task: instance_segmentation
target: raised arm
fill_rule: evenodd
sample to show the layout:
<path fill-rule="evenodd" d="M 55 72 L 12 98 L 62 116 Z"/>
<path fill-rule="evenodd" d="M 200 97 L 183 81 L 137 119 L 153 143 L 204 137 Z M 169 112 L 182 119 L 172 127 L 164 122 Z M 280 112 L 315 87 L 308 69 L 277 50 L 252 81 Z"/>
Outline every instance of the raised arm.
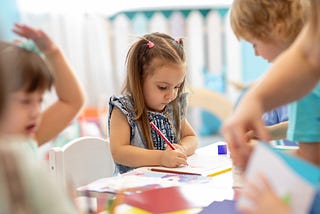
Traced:
<path fill-rule="evenodd" d="M 13 32 L 25 38 L 33 40 L 38 47 L 45 56 L 45 59 L 51 68 L 54 76 L 54 85 L 57 96 L 57 101 L 52 104 L 43 112 L 41 124 L 36 132 L 35 137 L 39 145 L 40 145 L 52 139 L 68 125 L 76 116 L 84 104 L 84 93 L 72 69 L 60 48 L 50 39 L 46 33 L 39 29 L 36 29 L 26 25 L 19 24 L 15 24 Z"/>
<path fill-rule="evenodd" d="M 309 39 L 310 29 L 307 25 L 292 46 L 286 51 L 278 57 L 266 74 L 253 88 L 251 88 L 241 101 L 232 117 L 222 126 L 223 133 L 229 145 L 233 158 L 234 163 L 241 167 L 245 167 L 251 149 L 246 144 L 248 140 L 247 132 L 252 130 L 259 137 L 264 140 L 270 140 L 268 132 L 262 120 L 262 114 L 274 108 L 300 98 L 312 90 L 314 86 L 318 83 L 320 75 L 320 61 L 312 61 L 312 56 L 307 52 L 306 47 L 311 48 Z M 315 43 L 315 49 L 320 49 L 320 46 Z M 314 55 L 320 52 L 310 52 Z"/>

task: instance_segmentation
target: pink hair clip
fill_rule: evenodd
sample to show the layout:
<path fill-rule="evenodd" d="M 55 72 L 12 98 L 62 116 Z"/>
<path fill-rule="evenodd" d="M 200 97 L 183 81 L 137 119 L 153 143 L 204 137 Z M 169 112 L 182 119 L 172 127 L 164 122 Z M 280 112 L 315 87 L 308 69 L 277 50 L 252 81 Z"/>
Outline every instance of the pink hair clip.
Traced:
<path fill-rule="evenodd" d="M 148 46 L 149 48 L 153 48 L 154 47 L 154 43 L 152 41 L 148 41 Z"/>

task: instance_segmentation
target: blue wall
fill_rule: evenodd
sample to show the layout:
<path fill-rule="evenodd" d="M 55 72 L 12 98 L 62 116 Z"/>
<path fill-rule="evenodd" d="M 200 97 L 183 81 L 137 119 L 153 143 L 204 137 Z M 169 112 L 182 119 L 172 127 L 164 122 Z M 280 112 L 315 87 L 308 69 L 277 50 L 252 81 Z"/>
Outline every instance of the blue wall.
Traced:
<path fill-rule="evenodd" d="M 15 38 L 17 37 L 15 35 L 11 30 L 15 22 L 19 22 L 20 18 L 16 0 L 0 0 L 1 3 L 0 4 L 1 5 L 0 10 L 0 38 L 7 41 L 11 41 Z"/>
<path fill-rule="evenodd" d="M 250 43 L 243 41 L 241 45 L 242 57 L 242 79 L 244 83 L 249 83 L 255 80 L 261 76 L 268 68 L 270 65 L 270 63 L 261 57 L 255 56 L 253 47 Z"/>

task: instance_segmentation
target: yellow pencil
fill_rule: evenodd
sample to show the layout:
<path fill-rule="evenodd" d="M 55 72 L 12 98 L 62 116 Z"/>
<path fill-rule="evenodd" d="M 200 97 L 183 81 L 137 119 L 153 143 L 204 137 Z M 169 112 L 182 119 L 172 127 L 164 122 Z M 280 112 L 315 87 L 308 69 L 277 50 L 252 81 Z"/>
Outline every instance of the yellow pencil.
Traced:
<path fill-rule="evenodd" d="M 210 174 L 207 176 L 211 176 L 210 177 L 218 175 L 232 170 L 232 167 L 228 167 L 230 168 L 226 168 L 216 172 Z"/>

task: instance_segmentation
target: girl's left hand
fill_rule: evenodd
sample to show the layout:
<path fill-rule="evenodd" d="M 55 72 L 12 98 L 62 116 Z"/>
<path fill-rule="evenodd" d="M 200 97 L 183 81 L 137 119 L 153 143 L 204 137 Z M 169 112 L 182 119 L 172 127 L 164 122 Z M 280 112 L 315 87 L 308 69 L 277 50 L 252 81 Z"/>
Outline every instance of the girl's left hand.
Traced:
<path fill-rule="evenodd" d="M 46 55 L 51 53 L 58 49 L 58 48 L 49 37 L 47 34 L 40 29 L 33 28 L 29 26 L 22 24 L 20 24 L 16 23 L 12 31 L 17 34 L 27 39 L 33 40 L 34 42 L 40 50 L 40 51 Z"/>

